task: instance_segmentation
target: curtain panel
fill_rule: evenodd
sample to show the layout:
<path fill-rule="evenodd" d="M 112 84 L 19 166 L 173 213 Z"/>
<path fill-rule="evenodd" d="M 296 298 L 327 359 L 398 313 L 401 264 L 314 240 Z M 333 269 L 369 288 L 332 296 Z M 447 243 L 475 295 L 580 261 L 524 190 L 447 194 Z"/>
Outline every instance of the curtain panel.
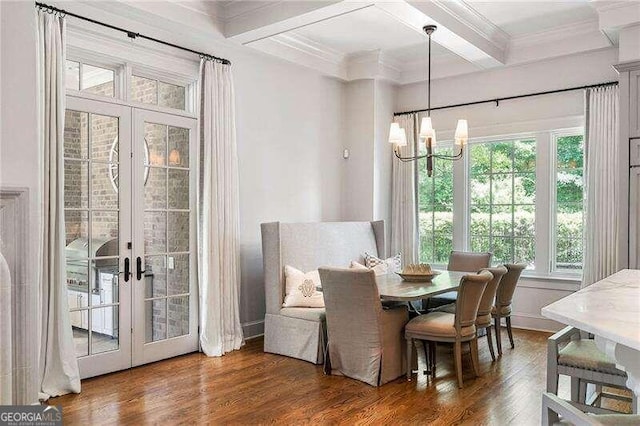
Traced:
<path fill-rule="evenodd" d="M 585 116 L 586 120 L 585 131 L 585 183 L 586 187 L 585 218 L 585 251 L 582 287 L 590 285 L 616 272 L 619 253 L 617 235 L 618 231 L 619 181 L 617 172 L 619 147 L 618 134 L 619 106 L 619 89 L 616 85 L 585 90 Z"/>
<path fill-rule="evenodd" d="M 39 296 L 38 306 L 41 317 L 39 336 L 40 399 L 44 399 L 72 392 L 80 393 L 80 376 L 75 352 L 67 298 L 66 277 L 64 203 L 64 168 L 63 151 L 64 147 L 65 87 L 65 19 L 57 14 L 38 10 L 37 16 L 39 123 L 38 121 L 40 156 L 40 180 L 39 191 L 41 215 L 38 250 L 39 270 L 38 282 Z"/>
<path fill-rule="evenodd" d="M 198 271 L 200 306 L 200 346 L 207 356 L 221 356 L 230 351 L 239 349 L 244 343 L 239 313 L 240 267 L 239 222 L 239 187 L 235 116 L 234 91 L 231 67 L 212 60 L 202 59 L 200 69 L 201 105 L 200 184 L 198 196 Z"/>
<path fill-rule="evenodd" d="M 417 263 L 419 250 L 417 195 L 417 166 L 415 161 L 409 162 L 403 162 L 394 158 L 392 162 L 392 200 L 391 223 L 391 240 L 390 244 L 391 254 L 402 253 L 404 263 Z M 417 149 L 416 114 L 409 114 L 395 117 L 395 121 L 406 131 L 407 145 L 399 149 L 402 156 L 413 156 Z"/>

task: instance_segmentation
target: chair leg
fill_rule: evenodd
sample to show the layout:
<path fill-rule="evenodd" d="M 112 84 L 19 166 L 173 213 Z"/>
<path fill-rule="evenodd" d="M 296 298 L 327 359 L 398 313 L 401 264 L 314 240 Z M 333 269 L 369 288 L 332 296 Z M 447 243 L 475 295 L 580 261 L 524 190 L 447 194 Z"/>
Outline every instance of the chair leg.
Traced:
<path fill-rule="evenodd" d="M 424 374 L 430 374 L 430 350 L 428 342 L 423 340 L 422 342 L 421 340 L 424 356 L 426 369 L 424 370 Z"/>
<path fill-rule="evenodd" d="M 435 378 L 436 374 L 436 353 L 437 343 L 435 342 L 429 342 L 430 358 L 430 369 L 432 378 Z"/>
<path fill-rule="evenodd" d="M 547 371 L 547 392 L 556 395 L 558 394 L 559 376 L 557 370 L 557 365 L 553 364 L 548 366 Z M 550 363 L 550 361 L 547 362 Z"/>
<path fill-rule="evenodd" d="M 579 402 L 580 386 L 580 380 L 579 378 L 571 377 L 571 401 L 574 402 Z"/>
<path fill-rule="evenodd" d="M 460 341 L 456 341 L 454 344 L 454 352 L 455 366 L 458 384 L 459 388 L 463 388 L 462 369 L 462 350 Z"/>
<path fill-rule="evenodd" d="M 412 361 L 413 343 L 413 339 L 407 336 L 406 341 L 407 345 L 406 356 L 407 357 L 406 372 L 407 381 L 411 381 L 412 373 Z"/>
<path fill-rule="evenodd" d="M 587 384 L 587 382 L 580 380 L 579 383 L 578 401 L 583 404 L 586 404 Z"/>
<path fill-rule="evenodd" d="M 475 376 L 476 377 L 480 377 L 479 369 L 478 350 L 478 342 L 477 337 L 470 341 L 470 347 L 472 364 Z"/>
<path fill-rule="evenodd" d="M 496 358 L 493 346 L 492 337 L 492 333 L 491 326 L 490 326 L 486 328 L 487 337 L 487 341 L 492 361 L 495 361 Z"/>
<path fill-rule="evenodd" d="M 510 316 L 506 317 L 506 322 L 508 335 L 512 349 L 514 349 L 514 344 L 512 331 L 511 320 Z"/>
<path fill-rule="evenodd" d="M 500 317 L 496 316 L 494 319 L 494 323 L 496 338 L 496 344 L 499 356 L 502 356 L 501 334 L 501 332 Z"/>

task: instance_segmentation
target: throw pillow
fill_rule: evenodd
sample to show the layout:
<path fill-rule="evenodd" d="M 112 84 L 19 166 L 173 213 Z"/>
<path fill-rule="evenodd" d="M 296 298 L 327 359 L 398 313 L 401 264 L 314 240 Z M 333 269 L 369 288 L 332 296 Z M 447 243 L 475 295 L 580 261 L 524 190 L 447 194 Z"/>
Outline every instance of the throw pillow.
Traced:
<path fill-rule="evenodd" d="M 320 273 L 316 270 L 305 273 L 286 264 L 285 269 L 285 297 L 283 307 L 299 307 L 322 308 L 325 306 L 323 296 L 319 274 Z"/>
<path fill-rule="evenodd" d="M 365 264 L 366 267 L 375 271 L 376 275 L 381 275 L 386 274 L 389 272 L 401 272 L 402 268 L 401 254 L 399 253 L 394 256 L 384 260 L 372 255 L 366 253 L 364 254 Z"/>

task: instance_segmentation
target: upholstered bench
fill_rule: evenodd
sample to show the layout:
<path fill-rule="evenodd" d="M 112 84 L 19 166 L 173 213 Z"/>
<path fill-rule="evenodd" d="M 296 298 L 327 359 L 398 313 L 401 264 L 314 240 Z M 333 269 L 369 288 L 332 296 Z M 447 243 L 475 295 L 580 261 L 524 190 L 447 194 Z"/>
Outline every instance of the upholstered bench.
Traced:
<path fill-rule="evenodd" d="M 380 257 L 385 256 L 384 235 L 384 221 L 370 222 L 268 223 L 261 224 L 266 308 L 264 338 L 264 351 L 288 356 L 319 364 L 324 362 L 324 350 L 326 339 L 325 313 L 323 308 L 301 308 L 283 307 L 285 289 L 284 266 L 289 265 L 304 272 L 315 270 L 323 266 L 348 268 L 352 260 L 363 262 L 362 256 L 365 252 Z"/>

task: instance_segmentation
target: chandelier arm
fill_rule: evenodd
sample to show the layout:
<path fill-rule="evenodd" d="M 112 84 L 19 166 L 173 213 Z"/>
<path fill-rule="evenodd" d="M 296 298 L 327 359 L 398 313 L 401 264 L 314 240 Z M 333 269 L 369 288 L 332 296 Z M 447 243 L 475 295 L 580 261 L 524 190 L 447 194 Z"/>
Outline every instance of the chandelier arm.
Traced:
<path fill-rule="evenodd" d="M 400 156 L 397 152 L 398 151 L 394 151 L 395 156 L 401 161 L 405 162 L 409 162 L 419 160 L 425 158 L 429 157 L 428 156 L 427 154 L 415 156 L 405 157 Z"/>

